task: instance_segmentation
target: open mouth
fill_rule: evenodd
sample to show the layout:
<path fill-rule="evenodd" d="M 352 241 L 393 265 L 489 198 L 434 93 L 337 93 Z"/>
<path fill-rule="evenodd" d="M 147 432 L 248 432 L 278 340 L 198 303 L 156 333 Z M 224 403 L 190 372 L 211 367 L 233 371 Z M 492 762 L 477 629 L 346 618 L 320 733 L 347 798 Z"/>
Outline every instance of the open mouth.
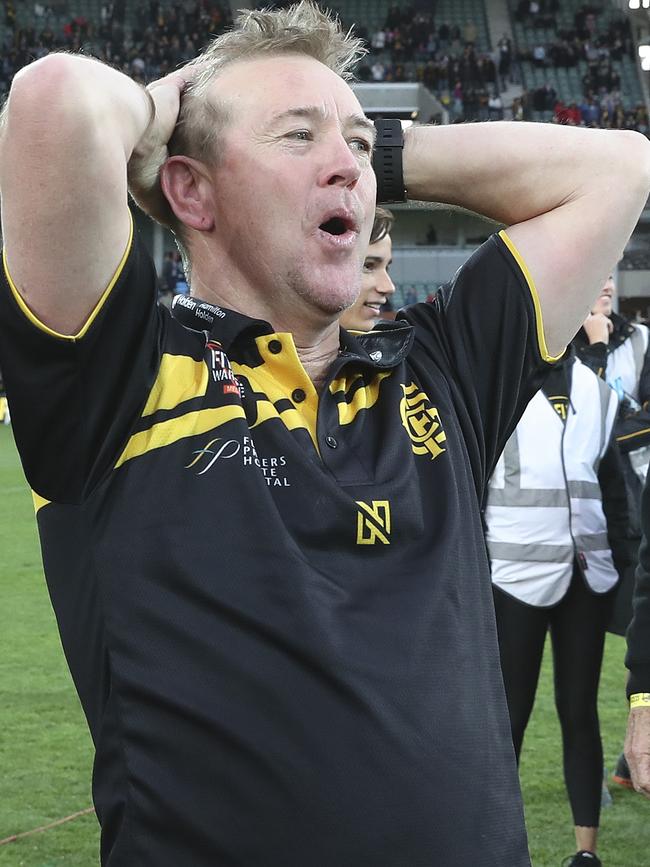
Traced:
<path fill-rule="evenodd" d="M 335 236 L 339 236 L 343 235 L 347 232 L 353 230 L 353 223 L 345 218 L 335 216 L 320 224 L 319 228 L 328 234 Z"/>

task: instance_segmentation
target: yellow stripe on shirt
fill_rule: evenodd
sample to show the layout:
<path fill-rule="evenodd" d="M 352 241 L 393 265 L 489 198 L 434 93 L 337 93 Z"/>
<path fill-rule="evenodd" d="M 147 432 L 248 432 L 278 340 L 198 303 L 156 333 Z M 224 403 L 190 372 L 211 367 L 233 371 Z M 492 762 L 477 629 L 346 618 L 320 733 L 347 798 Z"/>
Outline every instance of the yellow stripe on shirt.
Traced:
<path fill-rule="evenodd" d="M 197 361 L 187 356 L 166 354 L 162 356 L 157 376 L 142 414 L 143 417 L 151 415 L 157 411 L 173 409 L 181 403 L 194 398 L 205 396 L 207 390 L 209 375 L 205 361 Z"/>
<path fill-rule="evenodd" d="M 245 419 L 245 414 L 241 405 L 236 404 L 220 407 L 195 411 L 182 416 L 155 424 L 150 428 L 132 435 L 115 466 L 116 469 L 133 458 L 141 456 L 150 451 L 164 447 L 185 438 L 211 431 L 233 419 L 240 418 Z"/>
<path fill-rule="evenodd" d="M 134 228 L 132 215 L 129 209 L 130 228 L 128 240 L 125 251 L 111 280 L 84 324 L 76 334 L 70 335 L 59 333 L 43 323 L 28 306 L 24 298 L 17 288 L 9 271 L 6 254 L 6 248 L 3 248 L 2 255 L 4 271 L 9 286 L 18 306 L 29 321 L 40 330 L 52 337 L 73 342 L 83 338 L 96 318 L 118 280 L 123 270 L 131 250 Z"/>
<path fill-rule="evenodd" d="M 537 337 L 539 350 L 542 357 L 546 362 L 552 363 L 559 360 L 564 355 L 564 349 L 558 356 L 551 356 L 548 351 L 544 332 L 542 311 L 539 296 L 532 275 L 531 275 L 525 262 L 514 244 L 507 234 L 505 230 L 500 230 L 499 235 L 506 245 L 519 267 L 527 283 L 532 299 L 535 312 Z"/>

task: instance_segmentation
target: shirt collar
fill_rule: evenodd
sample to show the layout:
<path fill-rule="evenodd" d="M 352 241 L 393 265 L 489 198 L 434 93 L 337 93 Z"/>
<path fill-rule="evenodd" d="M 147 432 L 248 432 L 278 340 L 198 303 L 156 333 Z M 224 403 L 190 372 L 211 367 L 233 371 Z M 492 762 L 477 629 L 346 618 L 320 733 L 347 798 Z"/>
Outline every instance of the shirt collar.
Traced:
<path fill-rule="evenodd" d="M 366 332 L 349 332 L 341 327 L 341 357 L 351 360 L 355 360 L 380 369 L 387 369 L 396 367 L 406 356 L 410 350 L 414 339 L 414 330 L 412 326 L 402 321 L 382 321 L 376 325 L 373 330 Z"/>
<path fill-rule="evenodd" d="M 267 321 L 255 319 L 201 300 L 197 297 L 178 295 L 172 301 L 172 315 L 185 327 L 209 334 L 210 339 L 218 342 L 226 354 L 236 344 L 251 344 L 257 337 L 275 333 L 273 328 Z M 341 360 L 346 361 L 355 361 L 381 369 L 395 368 L 407 355 L 412 345 L 414 337 L 413 327 L 403 321 L 382 321 L 370 332 L 349 332 L 342 328 L 340 332 Z"/>
<path fill-rule="evenodd" d="M 197 297 L 178 295 L 173 298 L 172 305 L 172 315 L 185 327 L 208 334 L 211 340 L 218 342 L 226 354 L 235 343 L 244 338 L 252 342 L 258 336 L 274 333 L 271 325 L 265 321 L 252 318 L 231 310 L 203 301 Z"/>

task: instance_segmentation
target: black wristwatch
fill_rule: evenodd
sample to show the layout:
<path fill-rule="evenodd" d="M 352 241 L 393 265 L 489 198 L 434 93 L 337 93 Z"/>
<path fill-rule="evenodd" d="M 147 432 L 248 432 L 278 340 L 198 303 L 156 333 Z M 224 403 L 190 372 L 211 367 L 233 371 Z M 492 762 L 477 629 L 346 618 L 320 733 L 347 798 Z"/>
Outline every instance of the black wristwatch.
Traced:
<path fill-rule="evenodd" d="M 373 122 L 378 133 L 373 154 L 373 166 L 377 179 L 377 203 L 405 202 L 407 198 L 403 177 L 402 153 L 404 141 L 401 123 L 399 119 L 393 118 L 378 118 Z"/>

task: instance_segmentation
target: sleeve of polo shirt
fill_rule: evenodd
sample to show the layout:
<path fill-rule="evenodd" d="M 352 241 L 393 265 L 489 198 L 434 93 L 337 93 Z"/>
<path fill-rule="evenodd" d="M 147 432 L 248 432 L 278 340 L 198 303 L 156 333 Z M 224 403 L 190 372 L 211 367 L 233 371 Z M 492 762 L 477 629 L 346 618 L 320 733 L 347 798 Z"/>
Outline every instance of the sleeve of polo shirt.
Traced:
<path fill-rule="evenodd" d="M 541 386 L 555 359 L 549 357 L 544 337 L 540 306 L 532 278 L 504 231 L 485 242 L 458 271 L 452 282 L 438 292 L 433 303 L 419 304 L 407 309 L 405 316 L 416 328 L 416 337 L 435 362 L 442 364 L 457 385 L 463 398 L 464 410 L 469 413 L 482 456 L 481 478 L 477 480 L 479 487 L 484 487 L 508 439 L 529 401 Z"/>
<path fill-rule="evenodd" d="M 115 275 L 81 331 L 72 337 L 58 334 L 39 322 L 15 288 L 5 264 L 0 273 L 0 365 L 5 381 L 14 434 L 28 482 L 38 498 L 59 503 L 79 503 L 111 468 L 147 396 L 157 366 L 160 323 L 156 300 L 156 275 L 152 260 L 135 232 Z"/>

